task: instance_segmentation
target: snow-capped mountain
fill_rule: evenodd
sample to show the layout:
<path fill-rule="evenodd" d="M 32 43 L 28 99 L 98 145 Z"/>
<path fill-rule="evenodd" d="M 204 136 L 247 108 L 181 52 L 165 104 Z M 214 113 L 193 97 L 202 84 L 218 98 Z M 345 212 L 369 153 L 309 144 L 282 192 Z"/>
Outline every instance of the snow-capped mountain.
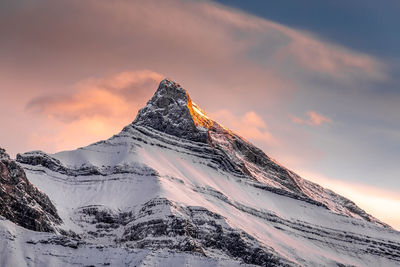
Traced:
<path fill-rule="evenodd" d="M 301 177 L 277 163 L 255 146 L 211 119 L 191 100 L 186 90 L 175 82 L 165 79 L 160 84 L 156 92 L 132 123 L 111 138 L 76 150 L 49 154 L 37 151 L 17 155 L 17 168 L 21 165 L 30 182 L 41 191 L 35 191 L 47 203 L 46 209 L 30 200 L 25 205 L 36 211 L 51 212 L 35 219 L 52 226 L 48 228 L 29 228 L 22 220 L 0 214 L 0 266 L 103 266 L 234 266 L 238 265 L 275 266 L 400 266 L 400 233 L 368 214 L 351 201 Z M 7 157 L 1 162 L 14 162 Z M 1 179 L 0 190 L 6 187 Z M 0 194 L 0 203 L 7 203 Z M 54 205 L 48 202 L 46 194 Z M 0 165 L 3 174 L 4 166 Z"/>

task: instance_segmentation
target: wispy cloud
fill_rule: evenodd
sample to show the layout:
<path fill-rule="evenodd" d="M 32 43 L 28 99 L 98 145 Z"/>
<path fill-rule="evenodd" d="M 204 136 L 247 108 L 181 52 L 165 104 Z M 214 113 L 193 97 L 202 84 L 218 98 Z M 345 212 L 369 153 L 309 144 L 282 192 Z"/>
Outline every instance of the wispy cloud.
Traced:
<path fill-rule="evenodd" d="M 347 81 L 356 79 L 367 78 L 373 80 L 384 80 L 388 78 L 385 72 L 385 64 L 377 59 L 365 54 L 347 49 L 330 43 L 321 41 L 316 37 L 314 37 L 310 34 L 288 28 L 281 25 L 273 25 L 283 33 L 289 37 L 290 41 L 283 45 L 281 47 L 276 55 L 280 61 L 296 62 L 301 66 L 311 71 L 328 74 L 342 81 Z"/>
<path fill-rule="evenodd" d="M 320 126 L 325 123 L 331 123 L 332 121 L 331 119 L 323 115 L 316 112 L 316 111 L 311 110 L 306 113 L 307 117 L 308 118 L 302 118 L 292 115 L 289 116 L 289 117 L 293 123 L 299 124 L 303 124 L 311 126 Z"/>

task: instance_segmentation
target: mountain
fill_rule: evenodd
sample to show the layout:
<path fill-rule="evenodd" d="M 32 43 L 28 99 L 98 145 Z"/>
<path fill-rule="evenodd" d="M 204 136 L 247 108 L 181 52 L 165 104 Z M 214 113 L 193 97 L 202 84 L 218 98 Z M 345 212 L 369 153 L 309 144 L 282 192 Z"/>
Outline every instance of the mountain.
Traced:
<path fill-rule="evenodd" d="M 51 200 L 57 212 L 43 220 L 51 223 L 52 228 L 29 228 L 11 215 L 0 220 L 0 266 L 238 266 L 400 266 L 400 233 L 367 213 L 350 200 L 305 179 L 277 163 L 249 142 L 211 119 L 191 100 L 186 90 L 175 82 L 165 79 L 160 84 L 155 94 L 139 112 L 135 120 L 112 138 L 75 150 L 51 154 L 35 151 L 17 155 L 17 166 L 21 166 L 32 184 L 42 191 L 41 198 Z"/>

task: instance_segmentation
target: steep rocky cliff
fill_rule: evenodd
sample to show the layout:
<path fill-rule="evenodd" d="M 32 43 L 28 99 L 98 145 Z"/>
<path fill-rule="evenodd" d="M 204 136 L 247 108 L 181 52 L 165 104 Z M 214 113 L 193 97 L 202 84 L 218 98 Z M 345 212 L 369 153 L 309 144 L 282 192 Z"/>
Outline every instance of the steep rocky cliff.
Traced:
<path fill-rule="evenodd" d="M 55 230 L 55 226 L 61 223 L 61 220 L 54 206 L 51 202 L 47 195 L 41 192 L 34 186 L 27 179 L 24 171 L 20 165 L 11 159 L 4 149 L 0 148 L 0 215 L 17 224 L 28 229 L 36 231 L 51 232 Z"/>

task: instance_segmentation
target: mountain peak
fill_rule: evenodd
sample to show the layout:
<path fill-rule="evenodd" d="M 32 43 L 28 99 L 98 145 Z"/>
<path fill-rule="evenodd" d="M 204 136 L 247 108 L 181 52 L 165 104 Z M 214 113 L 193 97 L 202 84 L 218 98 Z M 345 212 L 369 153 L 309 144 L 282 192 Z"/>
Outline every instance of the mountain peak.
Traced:
<path fill-rule="evenodd" d="M 206 142 L 207 138 L 207 128 L 211 127 L 213 123 L 197 105 L 192 102 L 188 93 L 180 84 L 168 79 L 165 79 L 161 81 L 157 90 L 153 96 L 147 103 L 145 107 L 140 110 L 133 124 L 141 126 L 147 126 L 160 131 L 182 138 L 193 141 L 202 142 Z"/>
<path fill-rule="evenodd" d="M 353 202 L 331 191 L 304 179 L 270 159 L 262 150 L 208 118 L 200 108 L 192 102 L 186 90 L 175 82 L 165 79 L 160 84 L 154 95 L 140 112 L 134 122 L 109 139 L 73 151 L 65 151 L 49 155 L 39 150 L 17 155 L 17 161 L 0 159 L 0 241 L 2 265 L 12 265 L 16 262 L 26 265 L 44 265 L 62 261 L 66 265 L 94 266 L 101 265 L 122 265 L 128 261 L 133 265 L 158 264 L 177 266 L 184 262 L 197 266 L 221 265 L 226 266 L 398 266 L 400 261 L 400 234 L 364 211 Z M 31 230 L 54 231 L 59 233 L 38 234 L 16 227 L 11 221 Z M 28 182 L 28 178 L 40 188 L 41 192 Z M 18 253 L 14 247 L 23 249 L 23 253 Z M 35 260 L 25 255 L 36 255 Z M 6 153 L 0 149 L 0 156 Z"/>

